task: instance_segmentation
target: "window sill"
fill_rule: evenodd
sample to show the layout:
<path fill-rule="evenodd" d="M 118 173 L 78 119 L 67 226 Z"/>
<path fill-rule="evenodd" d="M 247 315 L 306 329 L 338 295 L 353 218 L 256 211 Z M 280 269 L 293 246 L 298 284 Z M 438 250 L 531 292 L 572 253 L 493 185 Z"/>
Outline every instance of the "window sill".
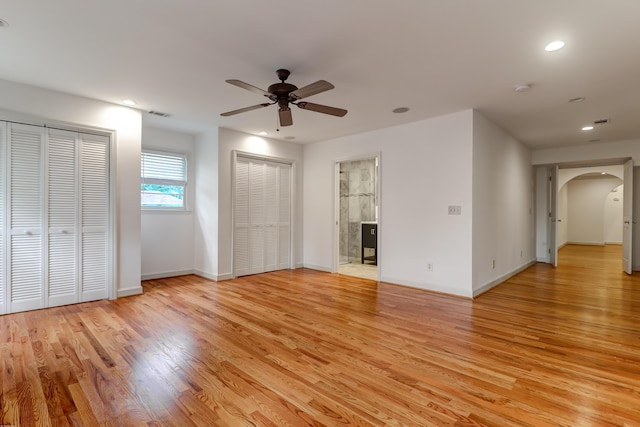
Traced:
<path fill-rule="evenodd" d="M 170 215 L 179 214 L 191 214 L 193 210 L 187 209 L 171 209 L 153 208 L 149 208 L 141 207 L 141 212 L 144 214 L 172 214 Z"/>

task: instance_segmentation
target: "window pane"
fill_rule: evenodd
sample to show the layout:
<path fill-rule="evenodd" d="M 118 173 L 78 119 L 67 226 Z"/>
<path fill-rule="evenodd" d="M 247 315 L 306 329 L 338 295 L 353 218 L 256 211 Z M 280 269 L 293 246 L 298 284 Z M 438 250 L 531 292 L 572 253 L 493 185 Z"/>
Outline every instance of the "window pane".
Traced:
<path fill-rule="evenodd" d="M 159 207 L 182 208 L 184 207 L 184 186 L 174 185 L 144 184 L 141 184 L 141 206 L 145 207 Z"/>

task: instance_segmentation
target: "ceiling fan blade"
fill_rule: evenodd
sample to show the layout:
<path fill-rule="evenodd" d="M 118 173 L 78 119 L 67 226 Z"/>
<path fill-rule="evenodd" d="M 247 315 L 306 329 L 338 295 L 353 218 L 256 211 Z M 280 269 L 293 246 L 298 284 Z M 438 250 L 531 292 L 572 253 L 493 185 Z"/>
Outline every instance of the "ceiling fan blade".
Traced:
<path fill-rule="evenodd" d="M 239 80 L 233 79 L 229 80 L 226 80 L 226 82 L 233 85 L 250 91 L 266 97 L 271 98 L 272 95 L 268 92 L 264 90 L 244 82 Z"/>
<path fill-rule="evenodd" d="M 223 113 L 220 115 L 226 117 L 245 112 L 261 108 L 267 107 L 274 104 L 270 103 L 261 103 L 263 104 L 259 104 L 252 106 L 239 109 Z"/>
<path fill-rule="evenodd" d="M 322 105 L 313 103 L 305 102 L 300 102 L 296 104 L 299 108 L 312 111 L 318 112 L 335 116 L 342 117 L 347 114 L 347 110 L 339 108 Z"/>
<path fill-rule="evenodd" d="M 332 84 L 324 80 L 320 80 L 316 82 L 298 89 L 294 91 L 289 94 L 289 98 L 294 101 L 301 99 L 320 93 L 333 89 L 334 87 Z"/>
<path fill-rule="evenodd" d="M 283 127 L 287 126 L 291 126 L 293 123 L 292 116 L 290 108 L 281 108 L 279 111 L 279 115 L 280 125 Z"/>

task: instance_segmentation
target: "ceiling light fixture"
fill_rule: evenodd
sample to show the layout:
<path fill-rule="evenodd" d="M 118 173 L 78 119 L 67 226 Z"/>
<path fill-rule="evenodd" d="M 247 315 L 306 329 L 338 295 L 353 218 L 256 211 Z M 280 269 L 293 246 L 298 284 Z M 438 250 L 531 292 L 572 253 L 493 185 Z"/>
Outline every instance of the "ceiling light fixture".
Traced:
<path fill-rule="evenodd" d="M 126 99 L 122 101 L 123 104 L 128 106 L 132 106 L 136 105 L 136 102 L 132 100 L 128 99 Z"/>
<path fill-rule="evenodd" d="M 581 129 L 584 131 L 589 131 L 594 129 L 594 126 L 586 126 Z"/>
<path fill-rule="evenodd" d="M 400 107 L 393 109 L 392 112 L 395 113 L 399 114 L 400 113 L 405 113 L 409 111 L 409 108 L 407 107 Z"/>
<path fill-rule="evenodd" d="M 562 40 L 558 40 L 550 43 L 545 47 L 545 51 L 550 52 L 556 51 L 561 49 L 565 46 L 565 42 L 561 41 Z"/>
<path fill-rule="evenodd" d="M 262 136 L 266 136 L 267 134 L 267 132 L 263 131 L 259 132 L 259 135 Z"/>

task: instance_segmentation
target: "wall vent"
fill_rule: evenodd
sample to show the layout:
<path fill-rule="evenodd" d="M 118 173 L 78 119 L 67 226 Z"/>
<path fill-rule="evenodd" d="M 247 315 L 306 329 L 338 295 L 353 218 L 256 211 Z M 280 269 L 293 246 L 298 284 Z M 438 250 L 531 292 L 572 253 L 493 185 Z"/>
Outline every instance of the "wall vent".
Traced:
<path fill-rule="evenodd" d="M 609 119 L 601 119 L 597 120 L 593 120 L 595 121 L 593 122 L 595 125 L 606 124 L 609 122 Z"/>
<path fill-rule="evenodd" d="M 149 114 L 161 117 L 166 117 L 164 118 L 170 117 L 170 114 L 157 111 L 152 110 L 147 112 L 149 113 Z"/>

